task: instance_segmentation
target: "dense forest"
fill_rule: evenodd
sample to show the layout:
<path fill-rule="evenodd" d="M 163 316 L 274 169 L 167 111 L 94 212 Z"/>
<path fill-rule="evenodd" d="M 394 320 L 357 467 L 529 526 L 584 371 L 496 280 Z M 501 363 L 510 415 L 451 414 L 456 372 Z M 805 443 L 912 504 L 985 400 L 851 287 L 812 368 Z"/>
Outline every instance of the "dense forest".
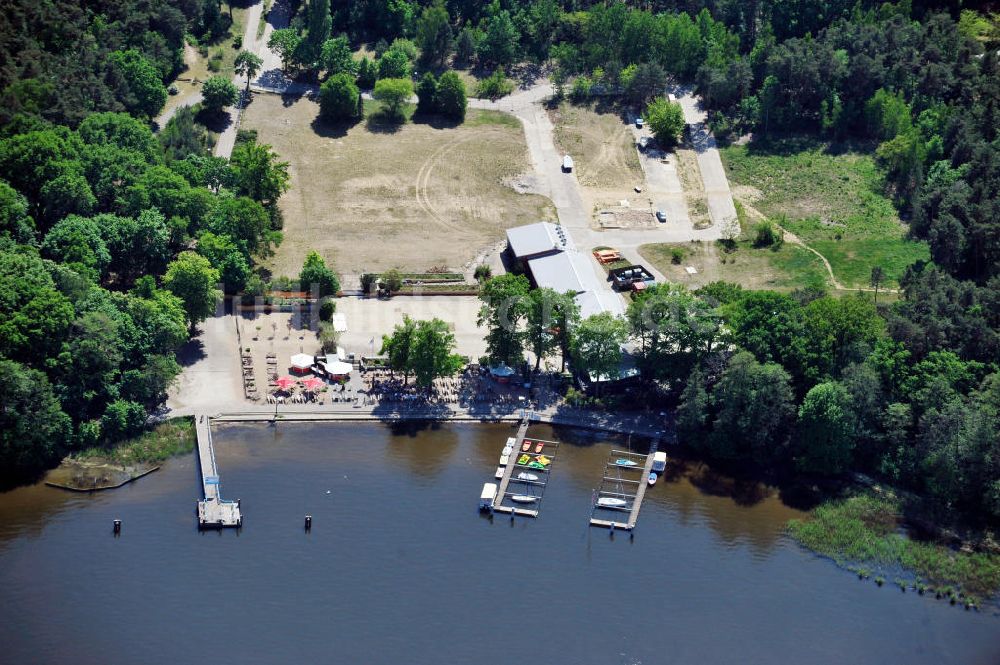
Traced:
<path fill-rule="evenodd" d="M 676 401 L 680 440 L 713 456 L 763 468 L 824 475 L 863 469 L 973 513 L 1000 518 L 1000 86 L 997 20 L 989 6 L 963 7 L 957 2 L 778 0 L 657 2 L 503 1 L 314 0 L 294 3 L 292 26 L 271 38 L 291 71 L 304 76 L 325 76 L 347 91 L 457 66 L 493 73 L 498 84 L 524 62 L 548 66 L 558 90 L 616 95 L 637 106 L 658 95 L 669 81 L 695 84 L 720 139 L 752 133 L 756 144 L 793 134 L 872 147 L 890 194 L 916 238 L 928 241 L 933 261 L 907 270 L 898 302 L 875 304 L 870 294 L 837 298 L 808 288 L 784 295 L 718 283 L 694 293 L 663 285 L 634 301 L 627 328 L 613 330 L 638 342 L 643 377 L 666 388 Z M 0 327 L 1 467 L 11 476 L 44 466 L 68 449 L 119 438 L 139 429 L 179 369 L 173 356 L 198 321 L 211 314 L 216 281 L 237 292 L 253 280 L 252 263 L 281 238 L 275 203 L 284 187 L 283 166 L 266 146 L 244 141 L 227 161 L 205 156 L 206 137 L 190 112 L 180 112 L 159 135 L 146 124 L 163 107 L 167 86 L 180 69 L 185 35 L 207 38 L 228 28 L 224 6 L 215 0 L 86 2 L 67 0 L 15 0 L 0 17 Z M 363 44 L 374 58 L 352 55 Z"/>
<path fill-rule="evenodd" d="M 219 283 L 227 290 L 242 290 L 256 258 L 281 238 L 274 204 L 285 186 L 284 168 L 270 149 L 249 139 L 236 147 L 230 160 L 208 156 L 206 130 L 195 122 L 193 109 L 183 109 L 155 136 L 149 122 L 167 100 L 166 85 L 178 71 L 184 34 L 213 32 L 205 20 L 221 21 L 218 3 L 182 2 L 17 2 L 0 15 L 2 95 L 0 141 L 0 397 L 0 476 L 13 480 L 51 464 L 67 451 L 119 440 L 141 431 L 180 369 L 175 355 L 199 322 L 215 313 Z"/>

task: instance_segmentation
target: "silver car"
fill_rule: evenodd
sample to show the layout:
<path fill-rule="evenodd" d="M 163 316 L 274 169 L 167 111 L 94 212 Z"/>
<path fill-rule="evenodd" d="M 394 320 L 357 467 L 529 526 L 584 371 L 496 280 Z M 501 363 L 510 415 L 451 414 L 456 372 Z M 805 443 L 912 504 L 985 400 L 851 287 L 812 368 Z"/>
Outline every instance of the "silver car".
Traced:
<path fill-rule="evenodd" d="M 664 223 L 668 220 L 665 211 L 662 209 L 657 209 L 655 213 L 655 217 L 660 223 Z"/>

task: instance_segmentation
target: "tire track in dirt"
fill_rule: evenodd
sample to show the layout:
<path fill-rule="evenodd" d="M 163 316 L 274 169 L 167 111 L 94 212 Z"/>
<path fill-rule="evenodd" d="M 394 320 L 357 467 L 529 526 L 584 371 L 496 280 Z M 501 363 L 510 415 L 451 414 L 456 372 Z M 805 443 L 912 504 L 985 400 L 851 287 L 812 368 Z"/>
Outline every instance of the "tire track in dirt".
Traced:
<path fill-rule="evenodd" d="M 420 207 L 426 212 L 441 226 L 451 230 L 460 232 L 463 230 L 460 224 L 446 220 L 433 205 L 427 191 L 430 180 L 438 163 L 446 154 L 471 138 L 459 136 L 447 142 L 432 153 L 423 163 L 418 171 L 416 179 L 415 196 Z"/>
<path fill-rule="evenodd" d="M 484 138 L 480 136 L 460 136 L 452 139 L 433 152 L 423 163 L 418 171 L 416 181 L 415 196 L 422 209 L 426 211 L 440 226 L 457 233 L 468 233 L 469 230 L 460 223 L 446 218 L 435 206 L 430 197 L 428 191 L 429 184 L 437 166 L 448 154 L 474 138 Z"/>

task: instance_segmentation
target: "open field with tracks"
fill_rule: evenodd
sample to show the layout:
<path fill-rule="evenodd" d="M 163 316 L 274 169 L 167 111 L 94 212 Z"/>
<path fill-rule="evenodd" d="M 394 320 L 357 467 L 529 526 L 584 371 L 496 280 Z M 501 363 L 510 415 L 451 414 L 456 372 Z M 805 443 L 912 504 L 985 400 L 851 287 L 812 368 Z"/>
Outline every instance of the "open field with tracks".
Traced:
<path fill-rule="evenodd" d="M 318 104 L 310 99 L 258 94 L 244 116 L 243 128 L 258 130 L 259 141 L 270 144 L 290 164 L 291 188 L 281 199 L 285 240 L 270 261 L 274 274 L 296 275 L 308 251 L 315 250 L 342 272 L 378 271 L 395 267 L 414 272 L 436 267 L 461 268 L 483 248 L 500 241 L 506 228 L 555 217 L 550 202 L 541 196 L 519 193 L 508 185 L 530 169 L 522 128 L 516 119 L 504 113 L 469 109 L 465 124 L 455 127 L 419 123 L 387 124 L 377 119 L 378 103 L 366 102 L 366 119 L 351 127 L 329 127 L 317 121 Z"/>

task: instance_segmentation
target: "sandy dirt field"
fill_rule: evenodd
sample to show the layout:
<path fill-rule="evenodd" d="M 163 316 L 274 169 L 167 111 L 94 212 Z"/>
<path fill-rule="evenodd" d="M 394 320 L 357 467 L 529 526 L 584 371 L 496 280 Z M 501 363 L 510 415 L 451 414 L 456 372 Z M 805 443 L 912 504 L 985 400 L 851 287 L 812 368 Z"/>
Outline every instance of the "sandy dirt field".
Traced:
<path fill-rule="evenodd" d="M 461 270 L 481 249 L 498 241 L 507 228 L 555 217 L 550 201 L 540 196 L 518 193 L 507 185 L 530 168 L 521 123 L 507 114 L 470 109 L 465 124 L 452 128 L 437 128 L 427 124 L 406 123 L 394 129 L 362 122 L 344 131 L 317 124 L 318 104 L 305 97 L 296 99 L 263 94 L 257 95 L 244 116 L 243 127 L 257 129 L 260 141 L 270 144 L 290 164 L 291 188 L 281 199 L 285 240 L 270 263 L 275 274 L 296 275 L 308 251 L 316 250 L 339 271 L 353 273 L 398 268 L 408 271 L 424 271 L 438 266 Z"/>

